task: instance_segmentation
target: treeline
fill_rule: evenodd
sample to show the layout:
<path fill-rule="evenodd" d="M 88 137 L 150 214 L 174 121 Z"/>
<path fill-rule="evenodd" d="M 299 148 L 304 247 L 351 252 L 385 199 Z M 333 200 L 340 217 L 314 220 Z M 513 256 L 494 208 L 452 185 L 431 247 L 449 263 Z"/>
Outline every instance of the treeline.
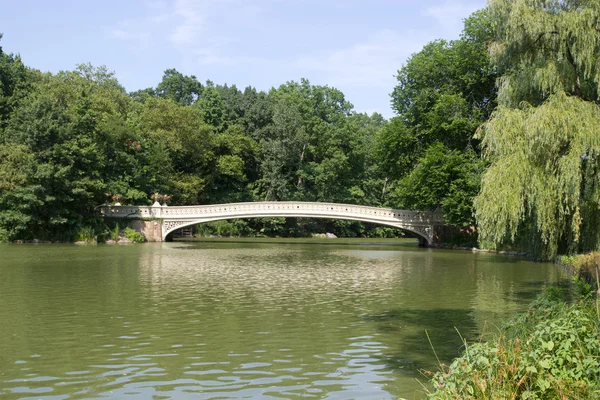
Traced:
<path fill-rule="evenodd" d="M 169 196 L 172 205 L 274 200 L 326 201 L 423 210 L 442 208 L 447 224 L 475 232 L 484 247 L 518 247 L 540 257 L 598 248 L 600 219 L 600 117 L 598 93 L 600 78 L 600 21 L 598 0 L 568 1 L 496 0 L 466 19 L 461 37 L 453 41 L 436 40 L 428 44 L 398 71 L 396 87 L 391 88 L 391 105 L 397 116 L 387 120 L 378 114 L 357 113 L 339 90 L 302 80 L 289 82 L 266 92 L 204 82 L 169 68 L 157 86 L 128 94 L 108 70 L 81 64 L 75 71 L 48 74 L 24 66 L 19 56 L 0 51 L 0 240 L 70 237 L 83 226 L 94 226 L 94 208 L 107 200 L 127 204 L 148 204 L 153 194 Z M 241 229 L 281 234 L 303 231 L 296 221 L 259 220 Z M 326 220 L 327 230 L 345 236 L 389 234 L 384 229 L 370 230 L 358 223 Z"/>
<path fill-rule="evenodd" d="M 471 139 L 476 127 L 486 118 L 493 96 L 493 80 L 485 70 L 470 73 L 467 61 L 476 52 L 480 63 L 486 64 L 484 39 L 474 37 L 479 25 L 457 42 L 434 41 L 402 68 L 391 100 L 398 116 L 387 122 L 381 115 L 357 113 L 339 89 L 311 84 L 307 80 L 292 81 L 266 92 L 200 81 L 194 76 L 186 76 L 173 69 L 166 70 L 157 86 L 128 94 L 109 70 L 81 64 L 76 70 L 51 74 L 26 67 L 18 55 L 0 52 L 0 240 L 29 239 L 71 239 L 83 225 L 95 225 L 94 208 L 106 201 L 148 205 L 153 194 L 169 195 L 171 205 L 277 200 L 321 201 L 421 209 L 445 208 L 456 225 L 472 225 L 471 197 L 477 192 L 480 169 L 476 143 Z M 347 236 L 374 234 L 385 235 L 391 232 L 346 221 L 323 221 L 328 231 Z M 255 221 L 250 229 L 277 234 L 299 234 L 298 223 L 277 219 Z M 309 229 L 325 229 L 316 221 L 309 221 Z M 445 60 L 441 69 L 438 60 Z"/>

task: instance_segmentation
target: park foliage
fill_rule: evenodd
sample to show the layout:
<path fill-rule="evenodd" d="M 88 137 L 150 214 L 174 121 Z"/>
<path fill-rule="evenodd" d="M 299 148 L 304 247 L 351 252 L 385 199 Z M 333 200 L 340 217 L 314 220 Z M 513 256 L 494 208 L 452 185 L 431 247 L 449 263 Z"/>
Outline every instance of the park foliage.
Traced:
<path fill-rule="evenodd" d="M 574 303 L 565 302 L 564 294 L 557 289 L 551 287 L 536 300 L 525 313 L 515 318 L 503 327 L 492 340 L 471 344 L 465 343 L 465 351 L 448 366 L 441 364 L 439 370 L 431 376 L 432 389 L 428 392 L 431 399 L 600 399 L 600 317 L 597 303 L 593 299 L 577 297 Z"/>
<path fill-rule="evenodd" d="M 81 239 L 108 230 L 95 216 L 96 207 L 108 200 L 125 204 L 150 204 L 152 194 L 169 195 L 171 205 L 276 200 L 323 201 L 417 209 L 445 209 L 450 223 L 461 227 L 474 225 L 472 199 L 477 193 L 484 162 L 480 160 L 478 141 L 472 137 L 478 125 L 488 117 L 495 102 L 494 76 L 487 64 L 488 21 L 476 13 L 460 39 L 451 42 L 435 41 L 413 56 L 399 72 L 397 85 L 391 99 L 398 116 L 388 121 L 378 114 L 357 113 L 339 89 L 311 84 L 308 80 L 291 81 L 266 91 L 204 82 L 169 68 L 156 87 L 128 93 L 107 68 L 82 64 L 72 71 L 45 73 L 26 66 L 19 55 L 0 52 L 0 240 L 30 239 L 65 240 Z M 281 221 L 277 219 L 258 219 L 231 225 L 232 234 L 299 235 L 311 233 L 306 230 L 334 232 L 339 236 L 389 236 L 393 231 L 346 221 Z"/>
<path fill-rule="evenodd" d="M 455 41 L 435 40 L 410 57 L 397 73 L 397 85 L 391 89 L 391 105 L 396 115 L 388 120 L 377 114 L 358 113 L 340 90 L 299 79 L 265 91 L 218 84 L 168 68 L 157 86 L 128 93 L 107 68 L 82 64 L 72 71 L 48 74 L 26 66 L 19 55 L 4 52 L 0 46 L 0 241 L 31 238 L 69 240 L 107 229 L 95 215 L 96 206 L 108 201 L 130 204 L 150 204 L 152 195 L 170 199 L 172 205 L 274 200 L 322 201 L 423 210 L 443 209 L 447 224 L 478 235 L 481 247 L 523 250 L 537 258 L 595 250 L 599 247 L 600 203 L 600 113 L 598 91 L 600 80 L 600 6 L 598 0 L 495 0 L 465 20 L 462 34 Z M 353 222 L 260 219 L 210 228 L 248 234 L 301 235 L 326 230 L 341 236 L 382 236 L 391 232 Z"/>

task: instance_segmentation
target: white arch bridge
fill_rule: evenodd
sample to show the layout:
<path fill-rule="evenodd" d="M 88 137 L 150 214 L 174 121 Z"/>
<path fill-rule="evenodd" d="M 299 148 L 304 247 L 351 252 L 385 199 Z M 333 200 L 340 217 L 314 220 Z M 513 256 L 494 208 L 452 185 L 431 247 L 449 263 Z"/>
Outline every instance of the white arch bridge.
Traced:
<path fill-rule="evenodd" d="M 142 231 L 149 240 L 164 241 L 170 233 L 181 228 L 212 221 L 243 218 L 266 217 L 292 217 L 338 219 L 359 221 L 395 227 L 415 234 L 422 245 L 434 246 L 440 244 L 443 225 L 443 214 L 439 211 L 424 211 L 404 210 L 335 203 L 283 201 L 276 202 L 257 202 L 186 206 L 162 206 L 156 203 L 152 206 L 116 206 L 104 205 L 100 207 L 101 214 L 105 217 L 112 218 L 122 218 L 141 221 L 136 228 Z"/>

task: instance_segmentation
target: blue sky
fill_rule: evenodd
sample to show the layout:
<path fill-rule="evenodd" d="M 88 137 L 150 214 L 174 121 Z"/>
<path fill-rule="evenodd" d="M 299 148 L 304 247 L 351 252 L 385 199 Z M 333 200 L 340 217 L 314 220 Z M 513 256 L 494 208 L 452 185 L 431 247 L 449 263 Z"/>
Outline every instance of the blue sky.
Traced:
<path fill-rule="evenodd" d="M 250 85 L 265 91 L 291 80 L 309 79 L 313 84 L 333 86 L 341 90 L 359 112 L 378 112 L 387 117 L 393 116 L 389 95 L 396 83 L 394 75 L 412 53 L 419 51 L 424 44 L 437 38 L 456 39 L 461 31 L 463 18 L 485 5 L 485 0 L 343 0 L 108 0 L 98 1 L 76 0 L 0 0 L 0 31 L 4 36 L 0 43 L 5 52 L 20 53 L 26 65 L 45 71 L 73 70 L 77 64 L 89 62 L 96 66 L 105 65 L 114 72 L 121 83 L 128 91 L 157 86 L 166 68 L 175 68 L 186 75 L 194 75 L 202 82 L 209 79 L 217 83 L 236 84 L 240 89 Z"/>

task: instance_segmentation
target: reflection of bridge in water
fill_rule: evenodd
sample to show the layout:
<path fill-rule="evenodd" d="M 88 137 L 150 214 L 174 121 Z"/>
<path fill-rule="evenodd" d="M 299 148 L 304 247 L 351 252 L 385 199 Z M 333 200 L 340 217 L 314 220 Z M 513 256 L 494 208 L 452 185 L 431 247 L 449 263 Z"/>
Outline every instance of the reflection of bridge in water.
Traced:
<path fill-rule="evenodd" d="M 285 202 L 260 202 L 168 207 L 156 203 L 152 206 L 113 206 L 105 205 L 100 208 L 103 216 L 111 218 L 121 218 L 142 220 L 138 227 L 148 238 L 158 241 L 165 241 L 168 235 L 176 230 L 202 223 L 221 220 L 244 218 L 269 217 L 289 217 L 339 219 L 358 221 L 394 227 L 415 234 L 419 239 L 420 244 L 432 246 L 440 244 L 443 225 L 443 214 L 438 211 L 424 211 L 404 210 L 335 203 L 309 202 Z"/>

